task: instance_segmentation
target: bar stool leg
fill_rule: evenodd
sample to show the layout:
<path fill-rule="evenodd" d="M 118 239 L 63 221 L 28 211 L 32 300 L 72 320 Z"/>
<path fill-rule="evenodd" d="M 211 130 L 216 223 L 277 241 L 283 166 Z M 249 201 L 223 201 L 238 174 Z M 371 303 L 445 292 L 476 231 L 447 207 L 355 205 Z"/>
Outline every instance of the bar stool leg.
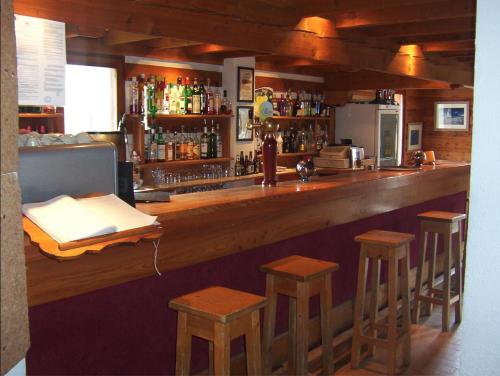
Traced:
<path fill-rule="evenodd" d="M 462 292 L 463 280 L 461 257 L 461 228 L 458 233 L 455 234 L 457 239 L 453 246 L 454 247 L 455 267 L 456 292 L 459 296 L 459 300 L 455 304 L 455 322 L 460 323 L 462 319 L 462 312 L 463 296 Z"/>
<path fill-rule="evenodd" d="M 297 349 L 296 340 L 297 336 L 296 331 L 297 325 L 296 321 L 297 313 L 297 299 L 290 297 L 289 300 L 289 324 L 288 355 L 288 370 L 289 374 L 295 373 L 296 367 L 296 363 L 297 355 L 296 351 Z"/>
<path fill-rule="evenodd" d="M 388 287 L 388 335 L 387 339 L 388 343 L 387 349 L 388 353 L 388 374 L 396 374 L 397 360 L 397 292 L 398 288 L 397 284 L 398 272 L 397 273 L 398 265 L 397 257 L 391 256 L 388 261 L 389 266 Z"/>
<path fill-rule="evenodd" d="M 451 283 L 451 263 L 452 241 L 452 235 L 448 230 L 444 235 L 444 273 L 443 296 L 443 301 L 442 324 L 442 330 L 446 333 L 449 329 L 449 315 L 450 305 Z"/>
<path fill-rule="evenodd" d="M 353 319 L 354 321 L 353 335 L 351 357 L 351 368 L 358 368 L 360 361 L 360 337 L 362 333 L 363 313 L 363 309 L 365 297 L 367 273 L 366 273 L 368 265 L 366 246 L 362 243 L 361 247 L 358 271 L 357 291 L 355 303 Z"/>
<path fill-rule="evenodd" d="M 214 371 L 216 375 L 230 375 L 230 326 L 226 324 L 216 322 L 214 325 L 214 330 L 215 334 L 214 341 Z"/>
<path fill-rule="evenodd" d="M 176 347 L 176 375 L 181 376 L 185 376 L 189 375 L 190 368 L 191 350 L 191 336 L 188 331 L 187 324 L 187 320 L 188 320 L 186 312 L 178 312 L 177 340 Z"/>
<path fill-rule="evenodd" d="M 432 290 L 434 287 L 435 275 L 436 259 L 437 249 L 438 237 L 438 233 L 431 233 L 430 236 L 430 256 L 429 260 L 428 279 L 428 283 L 427 281 L 428 286 L 429 296 L 434 298 L 434 294 Z M 427 305 L 428 309 L 428 315 L 432 315 L 433 305 L 430 301 Z"/>
<path fill-rule="evenodd" d="M 297 282 L 297 295 L 296 336 L 296 355 L 296 375 L 306 375 L 308 372 L 308 364 L 307 360 L 308 356 L 308 333 L 309 311 L 309 287 L 307 282 Z"/>
<path fill-rule="evenodd" d="M 272 368 L 272 347 L 274 338 L 276 317 L 277 294 L 274 287 L 275 280 L 273 274 L 267 274 L 266 279 L 266 296 L 268 301 L 265 307 L 264 314 L 264 323 L 263 344 L 262 349 L 263 371 L 264 374 L 271 374 Z"/>
<path fill-rule="evenodd" d="M 261 354 L 260 341 L 260 323 L 259 310 L 252 312 L 250 320 L 251 320 L 251 326 L 249 331 L 245 334 L 245 338 L 247 366 L 247 374 L 253 376 L 258 376 L 262 374 Z"/>
<path fill-rule="evenodd" d="M 323 375 L 329 375 L 333 373 L 333 349 L 332 344 L 333 336 L 332 334 L 333 326 L 331 318 L 332 302 L 332 287 L 331 274 L 324 275 L 323 288 L 320 294 L 321 316 L 321 331 L 323 355 Z"/>
<path fill-rule="evenodd" d="M 370 324 L 370 331 L 369 335 L 374 338 L 378 337 L 377 336 L 377 330 L 376 328 L 378 312 L 378 302 L 380 279 L 380 271 L 381 259 L 377 258 L 372 260 L 372 264 L 371 283 L 370 306 L 369 322 Z M 375 347 L 373 344 L 368 344 L 368 354 L 373 357 Z"/>
<path fill-rule="evenodd" d="M 404 345 L 403 358 L 403 363 L 406 367 L 411 363 L 411 338 L 410 333 L 411 329 L 410 318 L 410 300 L 409 277 L 410 263 L 409 259 L 410 249 L 409 245 L 406 245 L 406 256 L 402 259 L 401 280 L 402 308 L 402 324 L 404 333 L 406 333 L 406 337 Z"/>
<path fill-rule="evenodd" d="M 413 320 L 414 323 L 418 323 L 420 316 L 420 300 L 419 298 L 422 292 L 422 286 L 423 280 L 422 275 L 423 267 L 425 262 L 425 258 L 427 247 L 428 233 L 423 230 L 421 225 L 419 244 L 419 258 L 417 270 L 416 287 L 414 303 Z"/>

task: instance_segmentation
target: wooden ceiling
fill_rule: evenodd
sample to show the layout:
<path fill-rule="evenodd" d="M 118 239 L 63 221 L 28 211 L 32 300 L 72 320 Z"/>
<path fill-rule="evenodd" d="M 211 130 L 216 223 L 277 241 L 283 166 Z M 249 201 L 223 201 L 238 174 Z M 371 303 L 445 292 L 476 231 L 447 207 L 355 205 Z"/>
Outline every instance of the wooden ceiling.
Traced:
<path fill-rule="evenodd" d="M 256 56 L 257 69 L 280 71 L 322 76 L 332 83 L 346 76 L 359 85 L 380 87 L 380 78 L 404 86 L 424 87 L 444 84 L 473 85 L 475 25 L 475 0 L 338 0 L 334 1 L 318 0 L 112 0 L 103 1 L 83 0 L 13 0 L 15 13 L 63 21 L 67 24 L 67 50 L 81 52 L 152 57 L 220 64 L 225 57 Z"/>

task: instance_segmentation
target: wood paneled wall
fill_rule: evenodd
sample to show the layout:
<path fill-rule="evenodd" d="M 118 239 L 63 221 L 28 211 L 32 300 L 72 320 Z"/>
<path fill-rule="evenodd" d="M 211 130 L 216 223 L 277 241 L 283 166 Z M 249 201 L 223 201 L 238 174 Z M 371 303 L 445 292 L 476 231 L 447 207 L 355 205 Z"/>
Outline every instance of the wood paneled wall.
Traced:
<path fill-rule="evenodd" d="M 324 89 L 324 84 L 322 83 L 310 82 L 294 80 L 279 78 L 269 77 L 255 76 L 255 88 L 268 87 L 272 87 L 274 91 L 283 92 L 288 91 L 288 89 L 297 92 L 303 89 L 307 92 L 318 93 L 323 93 Z"/>
<path fill-rule="evenodd" d="M 408 90 L 404 91 L 404 149 L 406 157 L 408 157 L 407 148 L 407 131 L 408 123 L 417 122 L 423 122 L 422 146 L 423 150 L 434 150 L 437 159 L 451 160 L 456 161 L 471 161 L 471 151 L 473 120 L 473 89 L 465 89 L 445 90 Z M 441 101 L 469 101 L 469 131 L 434 131 L 434 104 Z"/>

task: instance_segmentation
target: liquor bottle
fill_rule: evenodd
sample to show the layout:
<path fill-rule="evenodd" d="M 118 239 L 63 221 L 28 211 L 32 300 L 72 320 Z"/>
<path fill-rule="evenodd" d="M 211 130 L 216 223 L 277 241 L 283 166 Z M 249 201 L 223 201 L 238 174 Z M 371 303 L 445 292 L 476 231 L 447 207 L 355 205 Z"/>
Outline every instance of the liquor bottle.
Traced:
<path fill-rule="evenodd" d="M 166 160 L 169 161 L 173 161 L 175 157 L 175 145 L 174 141 L 170 135 L 168 129 L 166 132 L 166 141 L 165 139 L 166 145 Z"/>
<path fill-rule="evenodd" d="M 164 84 L 165 87 L 163 91 L 163 106 L 162 113 L 165 114 L 169 114 L 170 112 L 170 86 Z"/>
<path fill-rule="evenodd" d="M 218 83 L 216 83 L 216 86 L 214 92 L 214 113 L 218 115 L 221 114 L 221 96 Z"/>
<path fill-rule="evenodd" d="M 274 94 L 272 100 L 273 111 L 273 115 L 280 115 L 279 103 L 279 99 L 278 99 L 276 94 Z"/>
<path fill-rule="evenodd" d="M 137 79 L 134 75 L 130 84 L 130 114 L 138 114 L 138 109 L 139 109 L 138 105 L 139 101 L 138 84 Z"/>
<path fill-rule="evenodd" d="M 208 154 L 209 158 L 217 158 L 217 136 L 215 132 L 214 122 L 212 119 L 211 130 L 211 131 L 208 137 L 209 138 L 208 145 Z"/>
<path fill-rule="evenodd" d="M 240 157 L 237 153 L 236 158 L 235 166 L 234 168 L 235 172 L 235 176 L 242 176 L 242 166 L 240 162 Z"/>
<path fill-rule="evenodd" d="M 305 152 L 306 150 L 306 134 L 305 130 L 302 130 L 300 133 L 298 143 L 298 152 Z"/>
<path fill-rule="evenodd" d="M 251 150 L 249 153 L 248 161 L 246 164 L 246 169 L 247 175 L 255 174 L 254 173 L 254 164 L 252 152 Z"/>
<path fill-rule="evenodd" d="M 145 132 L 144 139 L 144 154 L 143 159 L 145 163 L 150 163 L 150 156 L 151 136 L 151 129 L 149 129 Z"/>
<path fill-rule="evenodd" d="M 260 161 L 257 154 L 257 150 L 255 150 L 255 153 L 253 161 L 254 171 L 255 174 L 260 173 Z"/>
<path fill-rule="evenodd" d="M 197 129 L 195 127 L 193 137 L 193 159 L 200 159 L 200 151 L 201 153 L 200 146 L 200 141 L 198 135 Z"/>
<path fill-rule="evenodd" d="M 329 145 L 329 141 L 327 131 L 325 128 L 323 135 L 323 148 L 325 148 Z"/>
<path fill-rule="evenodd" d="M 180 159 L 182 160 L 186 160 L 187 158 L 187 139 L 185 136 L 184 130 L 184 126 L 182 124 L 181 126 L 180 145 Z"/>
<path fill-rule="evenodd" d="M 208 159 L 209 157 L 208 150 L 209 152 L 209 137 L 207 133 L 207 128 L 206 119 L 204 119 L 204 122 L 203 133 L 200 140 L 200 153 L 201 159 Z"/>
<path fill-rule="evenodd" d="M 145 80 L 145 75 L 146 74 L 142 73 L 139 75 L 138 84 L 138 113 L 143 115 L 144 111 L 144 104 L 145 100 L 144 95 L 144 88 L 146 83 Z"/>
<path fill-rule="evenodd" d="M 243 163 L 245 170 L 245 175 L 247 175 L 251 174 L 250 170 L 250 165 L 252 165 L 252 169 L 253 169 L 253 165 L 250 163 L 249 156 L 247 155 L 245 155 L 244 164 Z"/>
<path fill-rule="evenodd" d="M 291 89 L 289 89 L 286 96 L 285 103 L 285 110 L 286 116 L 292 116 L 292 112 L 293 104 L 291 97 Z"/>
<path fill-rule="evenodd" d="M 164 100 L 165 92 L 164 94 L 165 86 L 165 77 L 156 76 L 155 79 L 155 101 L 157 112 L 162 113 L 164 112 Z"/>
<path fill-rule="evenodd" d="M 172 114 L 177 114 L 178 108 L 177 110 L 178 102 L 178 90 L 177 85 L 170 83 L 169 86 L 169 113 Z"/>
<path fill-rule="evenodd" d="M 182 78 L 180 75 L 177 80 L 177 84 L 178 98 L 177 97 L 178 103 L 177 110 L 177 114 L 184 114 L 186 113 L 185 98 L 185 88 L 183 84 L 182 86 Z"/>
<path fill-rule="evenodd" d="M 174 131 L 174 159 L 177 160 L 181 160 L 181 145 L 179 136 L 177 132 L 178 131 Z"/>
<path fill-rule="evenodd" d="M 151 142 L 149 152 L 150 158 L 149 156 L 149 160 L 152 164 L 153 163 L 157 162 L 157 157 L 158 153 L 157 142 L 155 132 L 155 128 L 151 129 Z"/>
<path fill-rule="evenodd" d="M 203 114 L 207 114 L 207 101 L 206 90 L 203 81 L 201 81 L 200 84 L 200 112 Z"/>
<path fill-rule="evenodd" d="M 213 114 L 215 113 L 215 109 L 214 96 L 212 89 L 210 85 L 210 80 L 208 77 L 207 82 L 207 87 L 206 92 L 207 90 L 206 97 L 206 102 L 207 108 L 206 113 L 209 114 Z"/>
<path fill-rule="evenodd" d="M 184 89 L 185 95 L 185 113 L 188 114 L 192 114 L 193 98 L 193 94 L 192 89 L 190 85 L 190 81 L 189 77 L 186 77 L 185 82 L 185 91 Z"/>
<path fill-rule="evenodd" d="M 283 153 L 289 153 L 290 151 L 289 144 L 290 146 L 289 141 L 288 133 L 285 129 L 284 133 L 283 138 L 282 150 L 283 148 Z"/>
<path fill-rule="evenodd" d="M 223 97 L 221 103 L 221 113 L 224 114 L 228 114 L 228 105 L 227 90 L 223 90 Z"/>
<path fill-rule="evenodd" d="M 279 131 L 278 136 L 276 142 L 277 140 L 277 149 L 278 155 L 284 154 L 283 153 L 283 139 L 281 131 L 280 133 Z"/>
<path fill-rule="evenodd" d="M 244 155 L 243 151 L 240 151 L 240 155 L 239 157 L 241 168 L 241 175 L 246 175 L 246 168 Z M 248 158 L 247 161 L 248 163 Z"/>
<path fill-rule="evenodd" d="M 188 130 L 187 137 L 187 159 L 189 160 L 193 160 L 194 158 L 194 153 L 193 151 L 194 147 L 194 143 L 193 139 L 191 135 Z"/>
<path fill-rule="evenodd" d="M 315 150 L 315 146 L 316 142 L 315 141 L 313 129 L 313 125 L 309 123 L 309 127 L 306 136 L 306 148 L 307 152 L 312 152 Z"/>
<path fill-rule="evenodd" d="M 320 137 L 319 135 L 316 139 L 316 151 L 319 152 L 323 147 L 323 132 L 322 130 Z"/>
<path fill-rule="evenodd" d="M 200 114 L 201 112 L 201 93 L 200 88 L 198 85 L 198 80 L 199 79 L 195 78 L 193 83 L 192 96 L 192 113 L 195 114 Z"/>
<path fill-rule="evenodd" d="M 159 127 L 159 130 L 157 138 L 157 161 L 160 162 L 165 162 L 166 158 L 166 147 L 162 127 Z"/>
<path fill-rule="evenodd" d="M 217 144 L 216 151 L 216 157 L 218 158 L 222 158 L 223 152 L 222 138 L 220 134 L 220 130 L 219 125 L 217 122 L 216 129 L 216 140 Z"/>
<path fill-rule="evenodd" d="M 147 89 L 147 111 L 154 117 L 156 114 L 158 110 L 155 99 L 155 77 L 154 75 L 150 75 L 148 80 Z"/>
<path fill-rule="evenodd" d="M 281 96 L 279 100 L 279 110 L 280 116 L 286 116 L 286 108 L 285 103 L 284 94 L 281 94 Z"/>

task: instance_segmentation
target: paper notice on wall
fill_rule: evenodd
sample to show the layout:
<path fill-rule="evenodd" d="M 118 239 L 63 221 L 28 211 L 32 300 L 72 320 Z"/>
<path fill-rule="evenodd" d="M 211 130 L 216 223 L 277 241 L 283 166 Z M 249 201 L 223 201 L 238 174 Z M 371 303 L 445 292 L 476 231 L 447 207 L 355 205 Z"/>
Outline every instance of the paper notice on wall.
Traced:
<path fill-rule="evenodd" d="M 65 98 L 65 68 L 66 64 L 65 23 L 25 16 L 15 15 L 15 23 L 17 54 L 18 92 L 19 105 L 47 105 L 64 106 Z"/>

